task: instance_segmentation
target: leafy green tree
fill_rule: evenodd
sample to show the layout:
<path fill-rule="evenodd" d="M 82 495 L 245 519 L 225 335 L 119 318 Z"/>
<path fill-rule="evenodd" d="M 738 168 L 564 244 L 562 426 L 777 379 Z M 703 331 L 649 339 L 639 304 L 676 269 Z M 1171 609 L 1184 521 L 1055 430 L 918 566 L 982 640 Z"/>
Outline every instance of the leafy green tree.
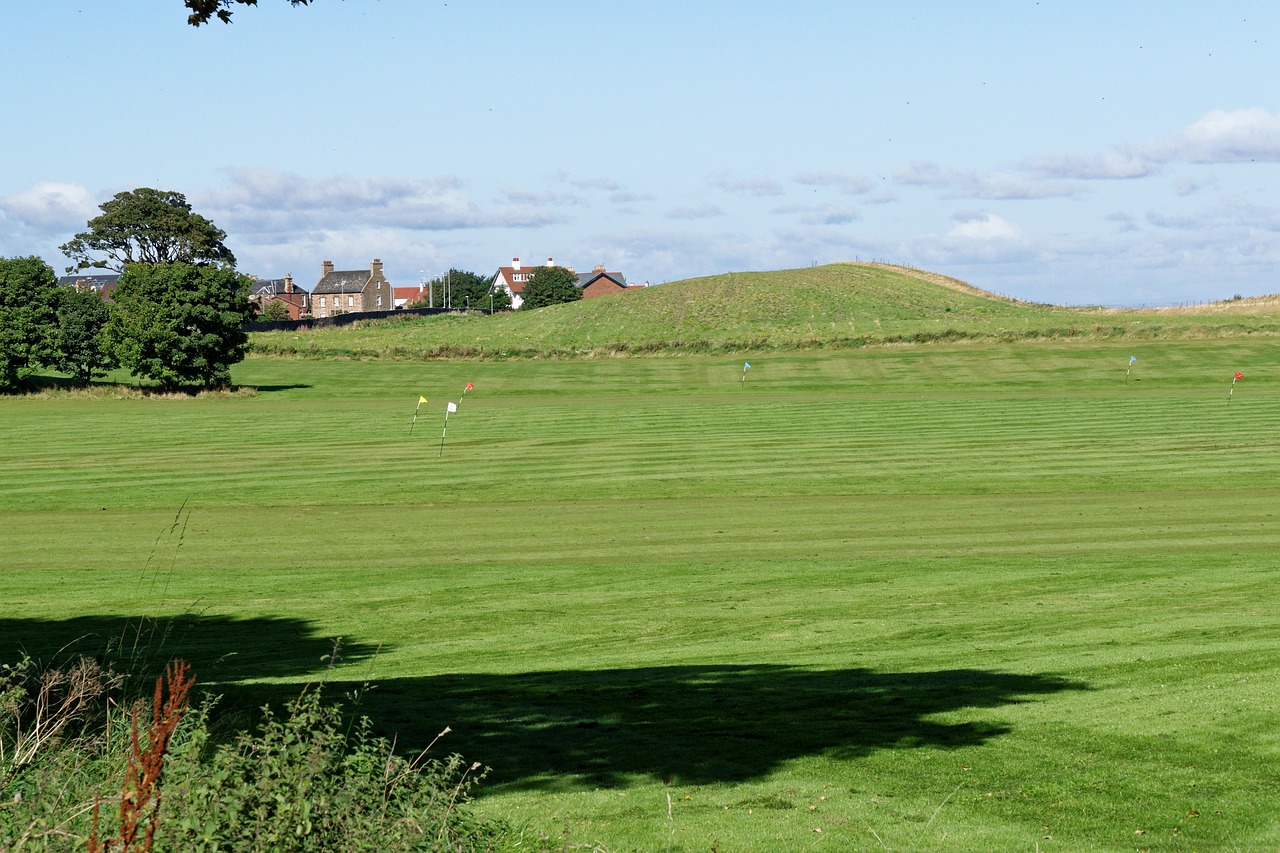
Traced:
<path fill-rule="evenodd" d="M 156 381 L 165 389 L 220 386 L 230 382 L 230 366 L 242 360 L 248 348 L 248 338 L 241 325 L 252 318 L 254 308 L 246 297 L 252 280 L 228 267 L 168 263 L 164 264 L 133 264 L 126 268 L 113 295 L 112 314 L 104 330 L 105 343 L 121 365 L 135 374 Z"/>
<path fill-rule="evenodd" d="M 503 288 L 494 288 L 482 298 L 481 307 L 487 310 L 498 311 L 509 311 L 512 307 L 512 302 L 510 294 Z"/>
<path fill-rule="evenodd" d="M 102 333 L 109 319 L 109 310 L 100 295 L 90 290 L 83 291 L 59 287 L 57 310 L 57 327 L 54 342 L 54 367 L 73 376 L 84 386 L 97 376 L 116 366 L 114 357 L 104 346 Z"/>
<path fill-rule="evenodd" d="M 455 309 L 488 307 L 488 293 L 496 278 L 496 272 L 487 276 L 465 270 L 451 269 L 446 273 L 431 280 L 430 289 L 436 307 L 446 307 L 450 307 Z M 422 307 L 430 307 L 424 302 Z"/>
<path fill-rule="evenodd" d="M 178 192 L 141 188 L 121 193 L 99 206 L 103 213 L 87 222 L 87 229 L 59 248 L 73 263 L 66 272 L 90 268 L 110 269 L 120 272 L 133 263 L 210 263 L 234 266 L 236 258 L 223 243 L 227 234 L 202 216 L 193 212 L 184 195 Z"/>
<path fill-rule="evenodd" d="M 288 307 L 285 303 L 278 299 L 268 299 L 256 319 L 263 321 L 286 321 L 291 319 Z"/>
<path fill-rule="evenodd" d="M 582 299 L 582 291 L 577 286 L 577 276 L 566 268 L 555 266 L 540 266 L 525 284 L 522 293 L 522 309 L 531 309 L 574 301 Z"/>
<path fill-rule="evenodd" d="M 23 258 L 0 259 L 0 392 L 16 391 L 40 364 L 49 363 L 54 359 L 54 342 L 57 325 L 57 279 L 52 268 L 40 258 L 32 256 Z"/>

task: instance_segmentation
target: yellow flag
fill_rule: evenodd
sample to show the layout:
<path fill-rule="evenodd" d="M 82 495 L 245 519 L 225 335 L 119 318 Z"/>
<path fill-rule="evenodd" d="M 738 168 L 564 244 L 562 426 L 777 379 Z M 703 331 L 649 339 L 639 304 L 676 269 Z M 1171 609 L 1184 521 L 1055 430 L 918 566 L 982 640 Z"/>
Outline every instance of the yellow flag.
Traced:
<path fill-rule="evenodd" d="M 426 399 L 426 398 L 420 395 L 419 401 L 419 405 L 430 402 Z"/>

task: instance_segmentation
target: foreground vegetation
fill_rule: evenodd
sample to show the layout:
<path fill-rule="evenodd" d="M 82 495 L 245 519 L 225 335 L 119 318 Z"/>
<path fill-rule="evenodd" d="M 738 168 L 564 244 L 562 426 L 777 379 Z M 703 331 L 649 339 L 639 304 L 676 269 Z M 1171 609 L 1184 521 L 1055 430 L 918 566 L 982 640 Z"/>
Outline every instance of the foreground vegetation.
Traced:
<path fill-rule="evenodd" d="M 115 637 L 137 638 L 154 661 L 181 654 L 231 715 L 294 700 L 302 684 L 324 678 L 329 695 L 357 694 L 362 712 L 408 756 L 451 727 L 438 749 L 491 768 L 471 814 L 501 820 L 522 838 L 615 850 L 934 849 L 1259 849 L 1276 837 L 1278 648 L 1276 484 L 1280 460 L 1272 435 L 1280 404 L 1269 379 L 1280 365 L 1272 339 L 1260 336 L 1178 340 L 986 342 L 756 354 L 744 384 L 738 357 L 485 362 L 246 360 L 232 374 L 256 396 L 117 399 L 64 395 L 0 400 L 9 440 L 0 447 L 0 598 L 0 645 L 45 659 Z M 475 382 L 440 448 L 442 404 Z M 420 394 L 431 400 L 410 437 L 408 419 Z M 344 637 L 341 660 L 328 663 L 335 637 Z M 1231 374 L 1246 374 L 1228 405 Z"/>
<path fill-rule="evenodd" d="M 996 297 L 957 281 L 918 270 L 883 265 L 846 263 L 796 270 L 729 274 L 626 291 L 608 298 L 494 316 L 477 313 L 429 317 L 406 317 L 323 330 L 253 334 L 252 347 L 257 354 L 327 358 L 389 358 L 412 359 L 450 357 L 512 358 L 714 353 L 858 347 L 903 343 L 1040 340 L 1156 340 L 1280 334 L 1280 301 L 1270 298 L 1234 300 L 1197 307 L 1139 311 L 1037 305 Z"/>

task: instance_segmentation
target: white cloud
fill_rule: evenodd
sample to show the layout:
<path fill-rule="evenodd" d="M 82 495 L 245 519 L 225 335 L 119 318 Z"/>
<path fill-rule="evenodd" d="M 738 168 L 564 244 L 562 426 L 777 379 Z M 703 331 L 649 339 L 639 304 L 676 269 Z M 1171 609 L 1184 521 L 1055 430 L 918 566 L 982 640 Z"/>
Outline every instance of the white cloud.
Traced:
<path fill-rule="evenodd" d="M 779 214 L 799 214 L 801 223 L 812 225 L 841 225 L 856 221 L 860 218 L 858 211 L 852 208 L 834 205 L 786 205 L 773 210 Z"/>
<path fill-rule="evenodd" d="M 1280 115 L 1273 115 L 1262 107 L 1230 111 L 1216 110 L 1207 114 L 1173 137 L 1171 144 L 1172 151 L 1178 158 L 1198 163 L 1280 162 Z"/>
<path fill-rule="evenodd" d="M 1128 179 L 1146 177 L 1159 171 L 1161 164 L 1157 159 L 1132 151 L 1115 149 L 1107 152 L 1083 154 L 1054 154 L 1035 158 L 1026 164 L 1031 171 L 1044 177 L 1057 179 L 1100 180 Z"/>
<path fill-rule="evenodd" d="M 1262 108 L 1216 110 L 1206 114 L 1187 127 L 1165 137 L 1142 143 L 1118 146 L 1104 152 L 1051 154 L 1031 159 L 1025 164 L 1027 169 L 1044 177 L 1083 180 L 1108 180 L 1142 178 L 1158 173 L 1170 162 L 1202 164 L 1261 162 L 1280 162 L 1280 117 Z"/>
<path fill-rule="evenodd" d="M 792 179 L 801 185 L 819 187 L 829 187 L 847 195 L 860 195 L 868 192 L 875 186 L 873 182 L 864 176 L 835 171 L 803 173 L 796 176 Z"/>
<path fill-rule="evenodd" d="M 931 161 L 916 161 L 893 173 L 894 181 L 901 185 L 946 189 L 942 197 L 953 199 L 1020 200 L 1070 197 L 1078 195 L 1083 191 L 1079 186 L 1058 181 L 1048 181 L 1017 172 L 997 171 L 981 174 L 973 170 L 945 170 Z"/>
<path fill-rule="evenodd" d="M 536 206 L 551 205 L 577 205 L 582 203 L 581 199 L 575 195 L 545 191 L 537 191 L 515 187 L 502 189 L 502 195 L 507 201 L 516 204 L 527 204 Z"/>
<path fill-rule="evenodd" d="M 950 237 L 983 242 L 1016 240 L 1021 237 L 1021 231 L 1012 223 L 995 214 L 985 213 L 963 213 L 955 215 L 956 223 L 947 234 Z"/>
<path fill-rule="evenodd" d="M 207 191 L 192 199 L 192 205 L 226 230 L 257 231 L 277 231 L 354 229 L 372 225 L 418 231 L 505 227 L 537 227 L 562 221 L 563 217 L 541 209 L 548 199 L 521 198 L 516 190 L 505 206 L 483 207 L 463 194 L 463 182 L 455 176 L 443 176 L 430 180 L 331 177 L 318 181 L 279 171 L 238 169 L 230 172 L 231 188 Z"/>
<path fill-rule="evenodd" d="M 88 221 L 99 213 L 99 200 L 84 187 L 78 184 L 43 181 L 39 181 L 24 190 L 6 197 L 0 197 L 0 210 L 14 227 L 25 226 L 37 231 L 70 231 L 82 229 Z"/>
<path fill-rule="evenodd" d="M 713 204 L 705 204 L 701 205 L 671 208 L 666 214 L 667 218 L 682 220 L 695 220 L 721 217 L 727 215 L 721 208 Z"/>
<path fill-rule="evenodd" d="M 776 196 L 783 195 L 785 191 L 781 185 L 774 179 L 762 176 L 746 178 L 733 178 L 722 174 L 712 178 L 709 182 L 712 186 L 726 191 L 745 194 L 757 197 Z"/>

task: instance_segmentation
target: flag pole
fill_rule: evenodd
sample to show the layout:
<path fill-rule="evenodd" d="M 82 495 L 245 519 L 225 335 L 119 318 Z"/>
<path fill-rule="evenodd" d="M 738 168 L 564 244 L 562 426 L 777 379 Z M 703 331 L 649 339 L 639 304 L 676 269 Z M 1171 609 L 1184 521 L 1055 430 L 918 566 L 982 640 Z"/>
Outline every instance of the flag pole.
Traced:
<path fill-rule="evenodd" d="M 1237 372 L 1233 375 L 1231 387 L 1229 391 L 1228 400 L 1228 404 L 1230 405 L 1234 391 L 1234 387 L 1237 381 L 1238 380 L 1243 378 L 1243 373 Z"/>
<path fill-rule="evenodd" d="M 420 395 L 418 403 L 415 408 L 411 422 L 410 436 L 412 434 L 420 408 L 422 404 L 428 402 L 426 398 Z"/>
<path fill-rule="evenodd" d="M 744 361 L 743 373 L 742 374 L 741 387 L 745 386 L 746 371 L 752 366 L 748 362 Z"/>
<path fill-rule="evenodd" d="M 1129 380 L 1130 374 L 1133 365 L 1136 360 L 1136 356 L 1131 355 L 1126 372 L 1126 384 Z"/>
<path fill-rule="evenodd" d="M 441 442 L 438 454 L 438 460 L 442 454 L 445 441 L 445 436 L 447 432 L 447 426 L 449 414 L 457 411 L 457 405 L 452 402 L 447 402 L 446 407 L 446 414 L 442 434 Z"/>

